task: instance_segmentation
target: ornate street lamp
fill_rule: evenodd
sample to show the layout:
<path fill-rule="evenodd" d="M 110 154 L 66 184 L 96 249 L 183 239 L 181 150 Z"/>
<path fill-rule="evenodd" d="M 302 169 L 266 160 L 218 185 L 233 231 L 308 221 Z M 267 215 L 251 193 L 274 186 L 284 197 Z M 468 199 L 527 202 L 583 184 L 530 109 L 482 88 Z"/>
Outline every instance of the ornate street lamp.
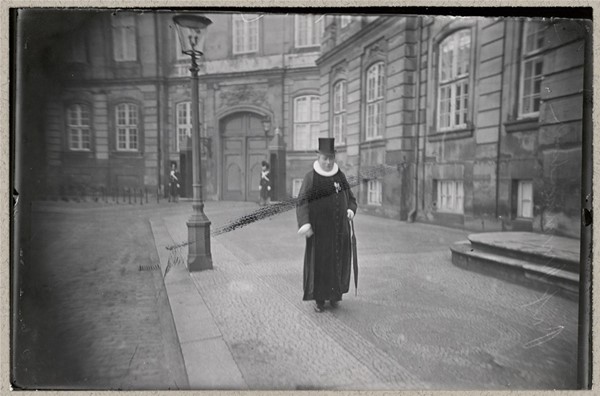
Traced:
<path fill-rule="evenodd" d="M 193 199 L 192 203 L 193 213 L 187 223 L 188 231 L 188 271 L 198 271 L 213 268 L 210 244 L 210 222 L 204 212 L 204 205 L 202 195 L 201 164 L 201 142 L 199 118 L 199 98 L 197 57 L 202 56 L 207 27 L 213 22 L 204 16 L 192 15 L 177 15 L 173 17 L 183 53 L 191 57 L 192 64 L 190 68 L 192 87 L 192 123 L 193 127 L 192 138 L 193 184 Z"/>

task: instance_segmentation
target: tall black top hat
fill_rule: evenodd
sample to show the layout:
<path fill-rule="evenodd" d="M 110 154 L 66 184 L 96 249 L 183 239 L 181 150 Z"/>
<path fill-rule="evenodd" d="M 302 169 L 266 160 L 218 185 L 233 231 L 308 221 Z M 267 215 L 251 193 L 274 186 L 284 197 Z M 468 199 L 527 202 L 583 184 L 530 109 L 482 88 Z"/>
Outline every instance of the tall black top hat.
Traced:
<path fill-rule="evenodd" d="M 336 153 L 336 151 L 334 148 L 334 138 L 319 138 L 319 147 L 317 152 L 321 154 L 328 155 L 332 155 Z"/>

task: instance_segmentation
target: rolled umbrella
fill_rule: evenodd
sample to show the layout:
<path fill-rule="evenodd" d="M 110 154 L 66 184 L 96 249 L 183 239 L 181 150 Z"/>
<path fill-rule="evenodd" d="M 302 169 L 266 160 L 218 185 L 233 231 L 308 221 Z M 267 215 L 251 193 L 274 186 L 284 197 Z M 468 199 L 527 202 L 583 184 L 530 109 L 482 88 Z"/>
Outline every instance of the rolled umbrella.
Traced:
<path fill-rule="evenodd" d="M 354 227 L 353 220 L 350 220 L 351 227 L 352 233 L 351 240 L 352 250 L 353 272 L 355 287 L 355 297 L 357 294 L 358 272 L 357 249 L 357 245 Z"/>

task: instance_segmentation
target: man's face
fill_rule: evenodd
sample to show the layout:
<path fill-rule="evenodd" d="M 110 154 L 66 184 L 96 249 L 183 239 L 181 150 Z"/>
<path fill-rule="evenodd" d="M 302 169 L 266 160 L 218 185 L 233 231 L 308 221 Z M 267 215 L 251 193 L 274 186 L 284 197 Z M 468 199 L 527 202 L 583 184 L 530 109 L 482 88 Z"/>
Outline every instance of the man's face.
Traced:
<path fill-rule="evenodd" d="M 331 171 L 335 162 L 335 155 L 329 155 L 319 154 L 318 157 L 318 162 L 321 168 L 325 171 Z"/>

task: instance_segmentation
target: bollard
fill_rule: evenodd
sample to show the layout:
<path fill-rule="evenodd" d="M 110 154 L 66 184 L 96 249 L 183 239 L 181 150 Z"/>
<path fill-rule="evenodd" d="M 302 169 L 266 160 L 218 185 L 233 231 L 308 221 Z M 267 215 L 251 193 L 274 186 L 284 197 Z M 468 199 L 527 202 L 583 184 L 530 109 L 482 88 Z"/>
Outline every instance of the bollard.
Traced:
<path fill-rule="evenodd" d="M 144 191 L 146 200 L 146 204 L 148 204 L 148 192 L 147 187 L 144 187 Z"/>
<path fill-rule="evenodd" d="M 160 189 L 161 188 L 157 187 L 156 195 L 157 203 L 158 205 L 160 202 Z"/>
<path fill-rule="evenodd" d="M 143 190 L 141 189 L 139 190 L 140 196 L 140 205 L 143 205 Z"/>
<path fill-rule="evenodd" d="M 127 189 L 128 193 L 128 203 L 131 204 L 131 192 L 130 188 Z"/>
<path fill-rule="evenodd" d="M 133 199 L 134 198 L 133 202 L 136 203 L 137 203 L 135 191 L 134 189 Z"/>

